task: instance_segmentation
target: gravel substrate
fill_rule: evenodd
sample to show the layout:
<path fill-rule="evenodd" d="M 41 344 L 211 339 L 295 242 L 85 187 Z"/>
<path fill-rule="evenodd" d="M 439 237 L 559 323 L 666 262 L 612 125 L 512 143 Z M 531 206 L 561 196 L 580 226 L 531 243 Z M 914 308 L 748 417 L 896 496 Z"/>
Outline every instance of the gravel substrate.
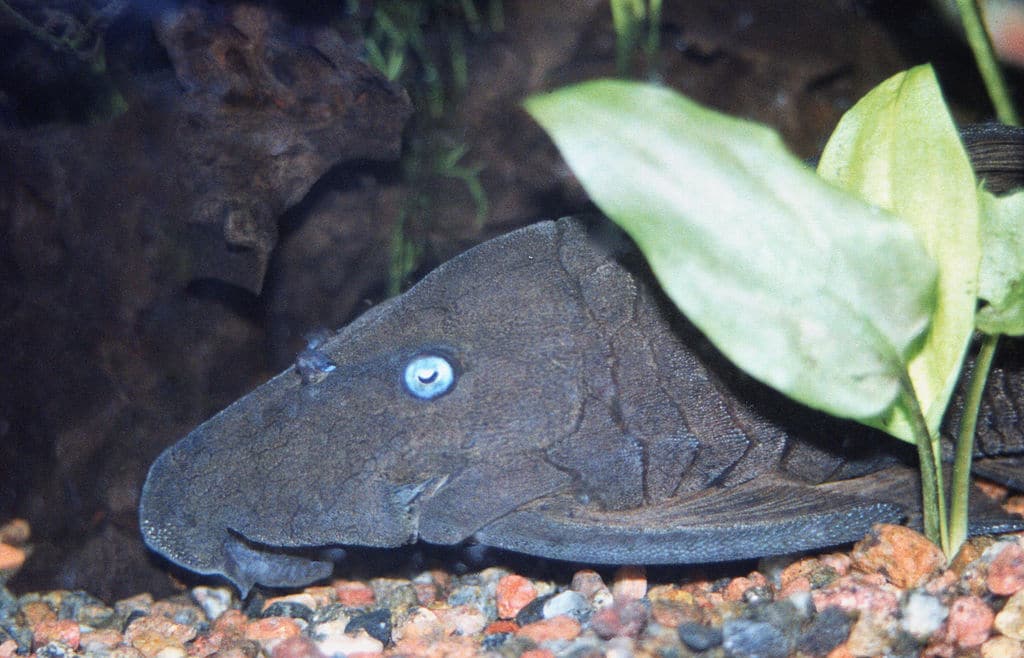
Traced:
<path fill-rule="evenodd" d="M 87 655 L 132 658 L 200 656 L 293 658 L 301 656 L 521 656 L 525 657 L 726 656 L 772 658 L 790 656 L 969 656 L 1024 657 L 1024 534 L 971 540 L 949 567 L 936 547 L 915 532 L 901 526 L 879 526 L 850 552 L 761 561 L 758 570 L 742 576 L 684 582 L 660 582 L 640 568 L 622 567 L 606 578 L 591 570 L 579 570 L 563 583 L 529 578 L 497 566 L 456 576 L 437 568 L 399 577 L 341 580 L 272 598 L 257 592 L 242 603 L 229 588 L 195 587 L 164 601 L 143 593 L 108 605 L 81 591 L 57 591 L 16 596 L 0 588 L 0 658 L 28 654 L 50 658 Z"/>

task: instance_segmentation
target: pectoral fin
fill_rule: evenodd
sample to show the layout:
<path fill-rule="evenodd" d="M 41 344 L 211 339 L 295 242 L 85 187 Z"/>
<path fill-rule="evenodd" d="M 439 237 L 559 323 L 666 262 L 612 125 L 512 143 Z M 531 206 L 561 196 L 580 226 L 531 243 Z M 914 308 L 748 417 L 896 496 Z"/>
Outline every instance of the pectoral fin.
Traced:
<path fill-rule="evenodd" d="M 921 494 L 918 475 L 912 468 L 896 466 L 858 478 L 826 484 L 820 486 L 842 493 L 854 493 L 859 496 L 900 506 L 906 511 L 905 524 L 919 530 L 923 527 L 920 509 Z M 969 493 L 968 510 L 968 533 L 972 535 L 1005 533 L 1024 529 L 1024 518 L 1006 511 L 976 486 L 972 486 Z M 1013 459 L 1009 458 L 975 460 L 975 465 L 980 463 L 989 466 L 1003 466 L 1006 474 L 1021 477 L 1019 473 L 1014 473 Z M 947 484 L 952 481 L 951 467 L 944 468 L 944 480 Z M 983 468 L 973 470 L 997 480 L 1002 479 Z"/>
<path fill-rule="evenodd" d="M 569 483 L 569 477 L 544 462 L 541 455 L 532 453 L 503 455 L 491 461 L 479 461 L 446 478 L 442 485 L 428 495 L 419 507 L 418 529 L 420 538 L 430 543 L 455 544 L 463 541 L 491 520 L 547 494 L 566 489 Z"/>
<path fill-rule="evenodd" d="M 973 462 L 972 471 L 978 474 L 996 481 L 1017 490 L 1024 490 L 1024 457 L 997 457 L 993 458 L 977 459 Z"/>
<path fill-rule="evenodd" d="M 751 481 L 731 488 L 707 490 L 699 495 L 673 499 L 633 510 L 602 512 L 569 496 L 546 498 L 511 513 L 483 527 L 474 537 L 483 544 L 558 559 L 598 563 L 630 563 L 653 564 L 716 562 L 788 553 L 858 540 L 877 522 L 899 522 L 906 514 L 899 505 L 809 485 L 783 481 Z"/>

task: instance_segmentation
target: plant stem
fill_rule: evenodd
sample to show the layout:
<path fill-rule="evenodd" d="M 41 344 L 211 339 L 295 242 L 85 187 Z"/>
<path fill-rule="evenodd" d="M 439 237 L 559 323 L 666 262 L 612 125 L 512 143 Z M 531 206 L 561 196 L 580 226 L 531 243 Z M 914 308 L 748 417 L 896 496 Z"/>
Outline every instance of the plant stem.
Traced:
<path fill-rule="evenodd" d="M 647 41 L 645 46 L 648 74 L 648 76 L 658 73 L 659 67 L 659 57 L 660 37 L 662 6 L 662 0 L 649 0 L 647 14 L 648 28 Z"/>
<path fill-rule="evenodd" d="M 973 455 L 977 421 L 981 400 L 998 343 L 998 335 L 985 335 L 972 372 L 957 437 L 951 487 L 951 509 L 949 521 L 949 541 L 951 550 L 956 552 L 966 538 L 968 530 L 968 516 L 971 464 Z M 977 0 L 957 0 L 958 8 L 967 38 L 999 120 L 1005 124 L 1019 126 L 1020 120 L 1006 86 L 1005 79 L 994 55 L 990 36 L 981 19 Z"/>
<path fill-rule="evenodd" d="M 960 15 L 968 42 L 972 50 L 989 95 L 996 110 L 996 114 L 1002 123 L 1016 126 L 1021 124 L 1007 89 L 1004 77 L 994 55 L 990 37 L 982 22 L 978 8 L 977 0 L 957 0 Z"/>
<path fill-rule="evenodd" d="M 902 404 L 907 411 L 918 452 L 921 476 L 923 525 L 926 537 L 939 546 L 948 557 L 949 538 L 946 513 L 945 495 L 942 479 L 941 456 L 928 428 L 910 378 L 905 374 L 903 378 L 901 397 Z"/>
<path fill-rule="evenodd" d="M 488 8 L 488 20 L 490 28 L 493 32 L 499 33 L 504 31 L 505 25 L 503 0 L 490 0 Z"/>
<path fill-rule="evenodd" d="M 968 497 L 970 482 L 970 472 L 978 413 L 982 397 L 998 342 L 998 335 L 985 335 L 973 368 L 963 408 L 956 446 L 951 487 L 950 540 L 952 551 L 956 551 L 967 537 L 968 525 Z"/>
<path fill-rule="evenodd" d="M 610 0 L 610 5 L 616 37 L 616 69 L 619 77 L 627 77 L 630 67 L 630 62 L 637 42 L 638 26 L 643 14 L 644 8 L 642 0 Z"/>

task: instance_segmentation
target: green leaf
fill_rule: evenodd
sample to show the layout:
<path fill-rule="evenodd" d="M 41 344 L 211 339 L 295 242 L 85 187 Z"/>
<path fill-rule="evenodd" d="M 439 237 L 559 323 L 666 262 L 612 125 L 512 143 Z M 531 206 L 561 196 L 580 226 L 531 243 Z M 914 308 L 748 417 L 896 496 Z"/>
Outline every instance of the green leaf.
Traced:
<path fill-rule="evenodd" d="M 1024 190 L 1000 198 L 982 190 L 981 197 L 981 239 L 982 249 L 979 296 L 989 303 L 979 310 L 976 318 L 978 330 L 993 334 L 1024 335 Z"/>
<path fill-rule="evenodd" d="M 645 255 L 666 293 L 726 356 L 755 377 L 809 405 L 843 417 L 862 418 L 880 415 L 893 404 L 913 342 L 926 330 L 934 302 L 935 267 L 906 224 L 827 183 L 787 151 L 777 134 L 766 127 L 715 113 L 667 89 L 637 83 L 604 80 L 580 84 L 527 100 L 527 109 L 550 134 L 594 202 L 629 233 Z"/>
<path fill-rule="evenodd" d="M 974 328 L 980 254 L 978 234 L 978 196 L 973 171 L 930 65 L 923 65 L 894 76 L 871 91 L 844 115 L 825 149 L 819 164 L 819 174 L 878 206 L 893 212 L 914 227 L 915 233 L 939 267 L 937 306 L 930 330 L 920 350 L 910 361 L 908 374 L 932 435 L 936 437 Z M 873 424 L 899 438 L 913 442 L 906 408 L 899 405 Z"/>

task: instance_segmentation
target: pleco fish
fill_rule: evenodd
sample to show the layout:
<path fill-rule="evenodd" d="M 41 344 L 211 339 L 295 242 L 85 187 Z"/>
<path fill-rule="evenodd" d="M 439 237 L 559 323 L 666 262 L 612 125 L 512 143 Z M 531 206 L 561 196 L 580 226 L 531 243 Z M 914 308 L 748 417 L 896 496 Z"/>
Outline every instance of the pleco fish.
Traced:
<path fill-rule="evenodd" d="M 527 554 L 592 563 L 692 563 L 748 558 L 824 547 L 860 539 L 874 522 L 916 521 L 919 493 L 907 446 L 859 425 L 830 418 L 788 400 L 737 371 L 664 299 L 631 243 L 606 220 L 567 219 L 533 225 L 482 244 L 439 267 L 408 292 L 373 309 L 335 335 L 316 342 L 290 368 L 203 424 L 157 458 L 145 483 L 140 506 L 142 532 L 150 548 L 196 573 L 225 575 L 244 593 L 256 583 L 273 586 L 302 585 L 330 574 L 332 565 L 298 549 L 335 545 L 390 547 L 421 541 L 449 545 L 469 540 Z M 1024 386 L 1013 374 L 997 371 L 996 385 L 982 412 L 980 451 L 985 457 L 1024 451 L 1024 435 L 1019 424 Z M 1024 525 L 977 498 L 971 531 L 1005 531 Z M 1023 485 L 1021 462 L 997 458 L 979 461 L 982 469 L 1015 486 Z"/>

